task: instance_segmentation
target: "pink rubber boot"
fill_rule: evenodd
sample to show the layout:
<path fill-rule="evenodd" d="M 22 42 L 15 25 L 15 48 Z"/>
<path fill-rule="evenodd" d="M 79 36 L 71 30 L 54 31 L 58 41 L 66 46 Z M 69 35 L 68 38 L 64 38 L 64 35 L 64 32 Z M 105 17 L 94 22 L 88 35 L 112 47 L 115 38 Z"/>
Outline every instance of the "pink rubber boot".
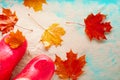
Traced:
<path fill-rule="evenodd" d="M 54 63 L 48 56 L 44 55 L 39 55 L 41 56 L 38 56 L 32 59 L 22 71 L 12 80 L 51 80 L 52 77 L 54 73 L 55 67 L 54 68 Z"/>

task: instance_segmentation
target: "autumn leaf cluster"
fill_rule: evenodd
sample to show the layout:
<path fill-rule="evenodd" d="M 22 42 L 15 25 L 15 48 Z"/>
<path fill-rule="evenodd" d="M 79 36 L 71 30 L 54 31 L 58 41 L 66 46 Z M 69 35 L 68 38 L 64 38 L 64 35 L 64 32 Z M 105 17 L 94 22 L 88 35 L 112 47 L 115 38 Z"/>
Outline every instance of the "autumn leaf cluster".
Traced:
<path fill-rule="evenodd" d="M 82 56 L 78 58 L 76 54 L 71 50 L 69 51 L 71 52 L 66 53 L 66 60 L 62 60 L 59 56 L 56 55 L 55 63 L 56 67 L 56 71 L 55 71 L 58 76 L 62 79 L 67 79 L 71 78 L 73 80 L 77 80 L 79 76 L 83 74 L 83 69 L 86 63 L 85 56 L 85 55 Z M 87 18 L 84 19 L 85 27 L 85 32 L 90 40 L 95 39 L 99 40 L 106 39 L 107 39 L 105 35 L 106 33 L 110 33 L 112 28 L 110 22 L 105 21 L 106 19 L 106 15 L 99 13 L 98 13 L 95 15 L 92 13 L 88 15 Z M 43 44 L 46 50 L 48 50 L 51 46 L 55 45 L 56 47 L 62 44 L 60 43 L 63 41 L 61 37 L 67 32 L 62 28 L 60 24 L 56 23 L 52 23 L 54 24 L 50 25 L 47 29 L 41 28 L 44 29 L 44 33 L 42 35 L 40 40 Z M 14 13 L 9 9 L 2 8 L 2 14 L 0 14 L 0 30 L 2 33 L 3 34 L 9 32 L 9 31 L 14 29 L 14 27 L 16 24 L 18 20 L 18 19 L 15 12 Z M 25 40 L 25 38 L 19 30 L 18 29 L 16 33 L 12 32 L 10 32 L 10 34 L 5 40 L 5 41 L 10 47 L 14 49 L 20 46 Z M 46 0 L 24 0 L 24 6 L 26 6 L 30 8 L 32 7 L 35 10 L 33 11 L 38 11 L 42 10 L 42 5 L 47 3 Z"/>

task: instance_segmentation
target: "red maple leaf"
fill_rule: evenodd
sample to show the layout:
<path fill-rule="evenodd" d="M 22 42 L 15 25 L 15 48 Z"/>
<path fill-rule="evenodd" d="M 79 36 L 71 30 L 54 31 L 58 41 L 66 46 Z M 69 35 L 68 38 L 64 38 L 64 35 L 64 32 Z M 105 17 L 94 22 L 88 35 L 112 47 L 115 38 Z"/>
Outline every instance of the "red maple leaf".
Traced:
<path fill-rule="evenodd" d="M 2 33 L 3 34 L 8 32 L 14 28 L 14 26 L 18 20 L 18 19 L 15 12 L 13 14 L 10 9 L 8 9 L 2 8 L 2 14 L 0 14 L 0 30 Z"/>
<path fill-rule="evenodd" d="M 111 27 L 110 22 L 105 22 L 106 16 L 106 15 L 99 13 L 95 15 L 93 14 L 88 15 L 88 17 L 84 20 L 85 24 L 85 31 L 91 41 L 93 38 L 94 38 L 98 40 L 105 39 L 107 39 L 105 35 L 105 32 L 110 32 L 112 28 L 112 25 Z"/>
<path fill-rule="evenodd" d="M 73 80 L 77 80 L 77 77 L 81 75 L 83 72 L 82 68 L 83 68 L 86 63 L 85 59 L 85 55 L 81 56 L 82 57 L 77 58 L 77 54 L 74 54 L 72 51 L 71 49 L 71 51 L 67 53 L 67 60 L 63 61 L 64 60 L 60 60 L 62 59 L 56 55 L 55 63 L 56 67 L 56 74 L 62 79 L 71 78 Z"/>

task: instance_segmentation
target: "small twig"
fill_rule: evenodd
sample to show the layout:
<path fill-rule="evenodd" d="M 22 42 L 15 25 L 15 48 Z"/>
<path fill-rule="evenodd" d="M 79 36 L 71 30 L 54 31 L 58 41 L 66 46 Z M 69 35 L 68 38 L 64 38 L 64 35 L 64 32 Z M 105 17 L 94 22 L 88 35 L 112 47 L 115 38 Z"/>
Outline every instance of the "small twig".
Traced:
<path fill-rule="evenodd" d="M 33 32 L 33 30 L 32 29 L 28 29 L 20 26 L 18 25 L 14 25 L 16 26 L 23 29 Z"/>
<path fill-rule="evenodd" d="M 66 24 L 76 24 L 80 25 L 84 27 L 85 25 L 79 23 L 73 22 L 66 22 Z"/>
<path fill-rule="evenodd" d="M 28 12 L 28 16 L 40 27 L 38 28 L 43 28 L 41 29 L 46 30 L 44 27 L 39 24 L 38 23 Z"/>

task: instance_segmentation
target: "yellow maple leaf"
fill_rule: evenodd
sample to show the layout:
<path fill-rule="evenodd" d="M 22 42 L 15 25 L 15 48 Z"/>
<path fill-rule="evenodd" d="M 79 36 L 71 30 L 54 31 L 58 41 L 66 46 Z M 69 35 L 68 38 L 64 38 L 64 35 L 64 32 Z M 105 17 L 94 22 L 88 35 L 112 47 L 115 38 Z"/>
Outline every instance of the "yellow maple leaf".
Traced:
<path fill-rule="evenodd" d="M 45 49 L 48 49 L 52 46 L 50 45 L 55 45 L 56 46 L 61 45 L 62 40 L 61 37 L 62 36 L 65 34 L 65 31 L 59 24 L 55 23 L 50 26 L 49 27 L 49 28 L 45 30 L 44 34 L 42 35 L 41 40 L 45 47 Z"/>
<path fill-rule="evenodd" d="M 12 32 L 10 32 L 9 36 L 5 38 L 5 43 L 6 43 L 13 49 L 17 48 L 22 45 L 22 44 L 25 40 L 25 38 L 22 34 L 22 31 L 21 33 L 18 29 L 16 33 Z"/>
<path fill-rule="evenodd" d="M 31 8 L 31 6 L 34 10 L 35 11 L 43 10 L 42 9 L 42 5 L 43 3 L 46 4 L 46 0 L 24 0 L 24 3 L 23 4 L 28 7 Z"/>

